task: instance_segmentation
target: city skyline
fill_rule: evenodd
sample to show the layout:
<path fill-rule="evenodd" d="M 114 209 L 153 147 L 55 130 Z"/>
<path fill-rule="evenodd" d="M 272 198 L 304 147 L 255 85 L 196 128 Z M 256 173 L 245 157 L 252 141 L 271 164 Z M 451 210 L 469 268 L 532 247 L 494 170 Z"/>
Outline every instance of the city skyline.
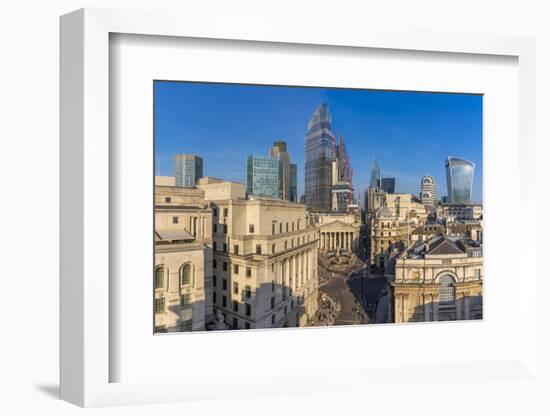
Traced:
<path fill-rule="evenodd" d="M 396 192 L 419 195 L 421 179 L 426 175 L 432 176 L 438 184 L 438 198 L 446 194 L 445 159 L 450 155 L 474 161 L 476 167 L 473 185 L 472 202 L 482 202 L 482 97 L 476 95 L 360 90 L 173 82 L 155 82 L 156 175 L 171 175 L 173 168 L 173 155 L 181 153 L 194 153 L 202 157 L 204 162 L 204 175 L 245 183 L 247 179 L 247 155 L 252 154 L 265 154 L 275 140 L 286 141 L 291 159 L 297 166 L 298 198 L 304 194 L 305 153 L 304 148 L 307 124 L 316 108 L 322 103 L 327 103 L 332 114 L 333 131 L 336 137 L 344 136 L 354 174 L 354 193 L 356 197 L 369 185 L 373 157 L 379 163 L 382 177 L 396 177 Z M 239 147 L 235 147 L 233 141 L 238 141 Z"/>

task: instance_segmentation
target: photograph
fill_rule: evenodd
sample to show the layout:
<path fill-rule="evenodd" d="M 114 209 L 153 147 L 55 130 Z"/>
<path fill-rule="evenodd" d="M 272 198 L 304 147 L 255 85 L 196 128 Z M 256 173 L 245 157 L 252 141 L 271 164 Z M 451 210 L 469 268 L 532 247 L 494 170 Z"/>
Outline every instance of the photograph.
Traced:
<path fill-rule="evenodd" d="M 189 332 L 477 320 L 483 320 L 483 94 L 381 90 L 154 80 L 154 134 L 154 268 L 151 272 L 154 302 L 153 333 Z"/>

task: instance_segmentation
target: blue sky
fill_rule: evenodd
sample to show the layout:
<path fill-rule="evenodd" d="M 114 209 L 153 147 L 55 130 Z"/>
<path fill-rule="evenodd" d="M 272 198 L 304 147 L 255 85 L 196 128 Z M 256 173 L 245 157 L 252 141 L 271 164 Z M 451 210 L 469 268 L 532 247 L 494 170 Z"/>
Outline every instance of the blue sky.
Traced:
<path fill-rule="evenodd" d="M 328 104 L 333 116 L 333 130 L 337 136 L 344 135 L 354 172 L 353 184 L 356 191 L 362 191 L 368 184 L 373 156 L 377 159 L 383 177 L 396 177 L 396 192 L 406 192 L 418 195 L 421 177 L 428 174 L 436 177 L 438 197 L 446 194 L 444 159 L 448 156 L 462 157 L 476 163 L 474 180 L 473 201 L 482 202 L 482 97 L 477 95 L 289 87 L 173 82 L 155 81 L 155 143 L 156 173 L 162 175 L 172 175 L 172 157 L 179 153 L 194 153 L 203 157 L 205 175 L 246 183 L 246 158 L 248 154 L 267 155 L 274 140 L 285 140 L 293 163 L 298 163 L 298 195 L 303 194 L 304 181 L 305 137 L 308 122 L 316 107 L 324 101 Z"/>

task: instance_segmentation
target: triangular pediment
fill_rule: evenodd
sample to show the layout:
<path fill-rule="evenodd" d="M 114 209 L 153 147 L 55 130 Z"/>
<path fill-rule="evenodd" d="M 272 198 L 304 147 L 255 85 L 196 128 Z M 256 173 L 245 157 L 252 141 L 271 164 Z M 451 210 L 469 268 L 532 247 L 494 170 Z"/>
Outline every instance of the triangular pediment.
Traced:
<path fill-rule="evenodd" d="M 447 239 L 443 239 L 437 246 L 429 250 L 426 254 L 429 255 L 437 255 L 458 254 L 463 254 L 465 253 L 452 242 Z"/>
<path fill-rule="evenodd" d="M 348 228 L 352 229 L 353 227 L 354 226 L 348 223 L 345 223 L 339 220 L 335 220 L 335 221 L 329 223 L 321 226 L 322 230 L 332 230 L 332 229 L 336 230 L 340 230 L 343 228 Z"/>

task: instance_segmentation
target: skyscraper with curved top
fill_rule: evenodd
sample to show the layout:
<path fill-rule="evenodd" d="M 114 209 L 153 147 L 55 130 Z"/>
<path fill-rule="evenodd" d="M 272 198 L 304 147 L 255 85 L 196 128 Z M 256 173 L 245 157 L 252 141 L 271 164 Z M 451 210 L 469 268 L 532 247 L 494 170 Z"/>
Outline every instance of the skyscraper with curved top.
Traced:
<path fill-rule="evenodd" d="M 305 140 L 305 154 L 306 158 L 305 169 L 305 202 L 307 207 L 310 208 L 328 211 L 331 209 L 332 167 L 335 150 L 335 137 L 332 130 L 332 117 L 327 104 L 322 102 L 315 111 L 308 124 L 308 128 Z"/>
<path fill-rule="evenodd" d="M 463 159 L 455 157 L 448 157 L 445 161 L 447 188 L 448 193 L 447 198 L 448 202 L 455 204 L 466 203 L 470 203 L 471 201 L 475 164 L 473 162 Z"/>

